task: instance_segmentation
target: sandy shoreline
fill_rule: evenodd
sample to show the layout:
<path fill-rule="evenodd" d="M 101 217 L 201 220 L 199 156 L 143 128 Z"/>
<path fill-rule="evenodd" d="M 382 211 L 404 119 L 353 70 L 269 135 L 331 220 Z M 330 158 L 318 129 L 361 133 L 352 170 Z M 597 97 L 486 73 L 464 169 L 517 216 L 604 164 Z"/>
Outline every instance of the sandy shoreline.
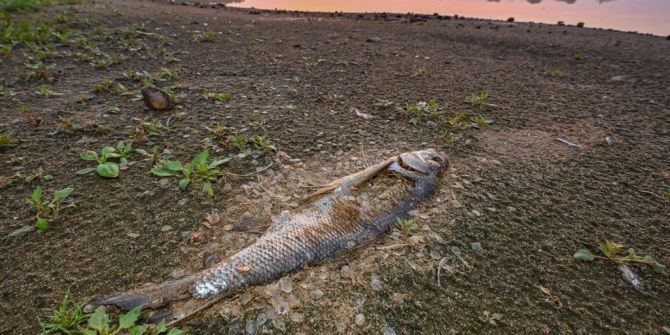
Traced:
<path fill-rule="evenodd" d="M 510 24 L 517 23 L 531 25 L 543 25 L 565 27 L 576 27 L 607 31 L 663 37 L 670 39 L 670 35 L 653 34 L 630 30 L 630 31 L 611 28 L 595 27 L 588 26 L 587 23 L 581 22 L 571 23 L 563 21 L 559 23 L 527 21 L 516 21 L 513 16 L 508 19 L 494 19 L 464 16 L 456 14 L 450 15 L 435 13 L 415 13 L 411 12 L 405 13 L 377 11 L 379 12 L 351 12 L 335 11 L 331 12 L 315 11 L 309 11 L 261 8 L 237 6 L 235 1 L 225 2 L 211 2 L 167 0 L 151 0 L 159 3 L 164 2 L 171 5 L 182 6 L 192 6 L 200 8 L 221 9 L 225 9 L 229 11 L 247 13 L 254 15 L 269 14 L 278 14 L 289 15 L 293 17 L 309 17 L 324 18 L 345 17 L 360 20 L 389 21 L 394 21 L 410 23 L 434 20 L 438 21 L 443 20 L 455 20 L 488 22 L 490 24 Z"/>

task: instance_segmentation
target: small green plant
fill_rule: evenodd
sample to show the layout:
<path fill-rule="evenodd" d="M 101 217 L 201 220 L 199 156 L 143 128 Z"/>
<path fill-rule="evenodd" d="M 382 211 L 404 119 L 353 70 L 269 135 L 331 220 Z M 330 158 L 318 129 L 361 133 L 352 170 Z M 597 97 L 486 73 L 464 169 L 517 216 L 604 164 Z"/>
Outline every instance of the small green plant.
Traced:
<path fill-rule="evenodd" d="M 436 137 L 436 143 L 441 144 L 450 145 L 456 142 L 460 139 L 461 139 L 462 135 L 458 135 L 452 132 L 445 128 L 441 128 L 438 132 L 437 136 Z"/>
<path fill-rule="evenodd" d="M 132 152 L 132 142 L 127 143 L 127 144 L 122 141 L 121 141 L 117 143 L 116 150 L 119 156 L 120 165 L 123 167 L 123 166 L 127 166 L 129 163 L 128 158 L 127 160 L 128 155 Z"/>
<path fill-rule="evenodd" d="M 427 75 L 428 73 L 427 69 L 425 67 L 421 67 L 417 69 L 412 76 L 415 77 L 422 77 Z"/>
<path fill-rule="evenodd" d="M 0 134 L 0 148 L 7 147 L 11 147 L 15 146 L 15 140 L 13 136 L 8 134 Z"/>
<path fill-rule="evenodd" d="M 470 98 L 470 102 L 472 107 L 480 110 L 486 108 L 489 96 L 489 95 L 488 91 L 481 91 L 476 95 L 472 95 Z"/>
<path fill-rule="evenodd" d="M 565 72 L 559 69 L 553 69 L 548 73 L 552 78 L 557 79 L 562 79 L 566 76 Z"/>
<path fill-rule="evenodd" d="M 110 79 L 106 78 L 101 82 L 103 83 L 96 85 L 94 89 L 94 93 L 100 94 L 105 93 L 111 91 L 113 87 L 113 83 Z"/>
<path fill-rule="evenodd" d="M 56 68 L 56 64 L 51 64 L 47 65 L 42 62 L 43 61 L 39 61 L 35 63 L 25 63 L 24 68 L 20 70 L 19 75 L 23 80 L 43 79 L 48 80 L 52 80 L 55 78 Z"/>
<path fill-rule="evenodd" d="M 454 116 L 448 117 L 446 119 L 445 125 L 450 128 L 464 128 L 465 124 L 464 123 L 464 119 L 467 115 L 467 113 L 463 112 L 460 113 Z"/>
<path fill-rule="evenodd" d="M 76 123 L 70 118 L 66 118 L 59 116 L 58 118 L 59 128 L 65 132 L 66 133 L 71 134 L 77 131 L 79 131 L 83 129 L 82 125 L 78 123 Z"/>
<path fill-rule="evenodd" d="M 653 268 L 655 272 L 661 273 L 665 273 L 665 266 L 656 261 L 652 256 L 647 255 L 643 257 L 642 256 L 638 256 L 633 248 L 628 249 L 628 255 L 622 257 L 620 254 L 623 248 L 622 244 L 606 241 L 605 243 L 601 243 L 599 248 L 603 256 L 594 255 L 589 249 L 580 249 L 572 256 L 576 259 L 589 262 L 597 259 L 602 260 L 610 261 L 618 265 L 634 263 L 649 266 Z"/>
<path fill-rule="evenodd" d="M 417 230 L 418 226 L 413 220 L 412 220 L 397 218 L 397 224 L 401 231 L 405 234 L 406 234 L 410 231 L 412 231 Z"/>
<path fill-rule="evenodd" d="M 179 79 L 179 75 L 177 71 L 173 69 L 165 67 L 161 67 L 161 72 L 160 74 L 163 79 L 170 79 L 175 80 Z"/>
<path fill-rule="evenodd" d="M 487 120 L 485 117 L 480 115 L 480 116 L 470 118 L 473 124 L 474 127 L 478 129 L 481 129 L 489 127 L 490 123 L 492 123 L 492 121 Z"/>
<path fill-rule="evenodd" d="M 98 307 L 93 313 L 87 314 L 83 312 L 83 304 L 69 302 L 69 290 L 60 305 L 53 312 L 51 316 L 39 321 L 40 326 L 44 335 L 80 334 L 85 335 L 159 335 L 163 334 L 170 335 L 182 335 L 186 333 L 176 328 L 168 329 L 165 320 L 156 325 L 142 324 L 137 324 L 141 314 L 141 307 L 137 307 L 120 316 L 116 322 L 112 322 L 112 318 L 108 315 L 104 306 Z"/>
<path fill-rule="evenodd" d="M 232 99 L 233 98 L 232 94 L 224 92 L 220 93 L 210 93 L 206 92 L 204 93 L 203 94 L 203 98 L 206 100 L 212 100 L 218 102 L 226 102 Z"/>
<path fill-rule="evenodd" d="M 163 57 L 165 61 L 169 63 L 181 61 L 179 59 L 174 56 L 174 54 L 166 52 L 164 52 Z"/>
<path fill-rule="evenodd" d="M 276 148 L 272 142 L 267 136 L 268 135 L 258 135 L 260 136 L 255 136 L 252 141 L 256 149 L 263 152 L 274 151 L 276 151 Z"/>
<path fill-rule="evenodd" d="M 432 99 L 427 102 L 418 102 L 413 105 L 407 105 L 404 110 L 410 117 L 410 121 L 409 122 L 415 125 L 422 121 L 427 117 L 436 118 L 440 115 L 440 109 L 438 108 L 438 104 L 436 99 Z"/>
<path fill-rule="evenodd" d="M 73 203 L 63 206 L 63 201 L 71 195 L 74 189 L 69 187 L 55 192 L 51 201 L 42 198 L 43 192 L 41 187 L 37 186 L 33 191 L 31 197 L 26 199 L 26 202 L 36 211 L 36 222 L 35 227 L 42 231 L 46 231 L 48 229 L 50 221 L 57 220 L 62 209 L 75 206 Z"/>
<path fill-rule="evenodd" d="M 20 180 L 27 184 L 29 184 L 34 180 L 39 180 L 43 182 L 47 182 L 53 180 L 53 176 L 45 172 L 43 168 L 42 167 L 38 167 L 34 174 L 33 173 L 25 175 L 19 172 L 15 173 L 11 178 Z"/>
<path fill-rule="evenodd" d="M 206 42 L 212 42 L 215 40 L 216 32 L 212 31 L 206 31 L 200 32 L 202 31 L 197 31 L 193 33 L 193 41 L 201 43 Z"/>
<path fill-rule="evenodd" d="M 222 160 L 216 160 L 209 163 L 209 150 L 207 148 L 199 154 L 189 163 L 183 164 L 179 161 L 162 161 L 150 171 L 155 175 L 161 177 L 180 177 L 179 186 L 183 191 L 191 184 L 202 184 L 202 189 L 209 197 L 213 196 L 212 182 L 216 182 L 223 173 L 217 168 L 226 161 Z"/>
<path fill-rule="evenodd" d="M 81 153 L 80 158 L 87 161 L 95 161 L 99 164 L 94 168 L 85 168 L 75 172 L 78 174 L 86 174 L 94 172 L 103 177 L 110 178 L 117 178 L 119 174 L 119 166 L 117 163 L 108 161 L 113 158 L 118 158 L 121 156 L 114 147 L 107 146 L 102 148 L 100 156 L 95 151 L 87 150 Z"/>
<path fill-rule="evenodd" d="M 244 134 L 238 133 L 236 133 L 229 137 L 229 141 L 231 145 L 239 151 L 243 151 L 246 147 L 248 140 Z"/>
<path fill-rule="evenodd" d="M 83 304 L 74 303 L 69 300 L 70 294 L 69 290 L 68 290 L 59 306 L 52 312 L 52 315 L 42 320 L 38 320 L 43 335 L 75 334 L 77 329 L 87 321 L 88 317 L 83 311 Z"/>
<path fill-rule="evenodd" d="M 35 93 L 44 97 L 47 98 L 54 96 L 61 96 L 64 94 L 51 91 L 47 85 L 41 85 L 38 90 L 39 91 L 35 91 Z"/>
<path fill-rule="evenodd" d="M 142 74 L 139 72 L 133 69 L 129 69 L 123 72 L 123 76 L 132 81 L 137 82 L 141 82 L 142 80 Z"/>
<path fill-rule="evenodd" d="M 223 139 L 227 137 L 234 129 L 232 127 L 228 127 L 223 124 L 217 124 L 214 128 L 204 127 L 217 139 Z"/>
<path fill-rule="evenodd" d="M 172 155 L 170 151 L 167 149 L 163 149 L 165 150 L 161 151 L 157 148 L 159 147 L 155 145 L 152 148 L 151 153 L 149 153 L 142 149 L 135 149 L 135 152 L 139 153 L 145 156 L 146 158 L 154 163 L 156 163 L 162 160 L 167 160 L 171 159 Z"/>

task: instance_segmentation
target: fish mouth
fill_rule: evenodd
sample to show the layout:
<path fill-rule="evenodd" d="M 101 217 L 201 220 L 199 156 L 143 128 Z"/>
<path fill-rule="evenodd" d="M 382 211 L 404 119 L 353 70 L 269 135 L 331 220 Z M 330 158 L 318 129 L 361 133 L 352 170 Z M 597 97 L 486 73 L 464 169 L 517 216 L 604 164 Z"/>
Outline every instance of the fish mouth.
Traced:
<path fill-rule="evenodd" d="M 398 159 L 399 163 L 425 175 L 435 174 L 441 176 L 448 166 L 448 161 L 445 154 L 439 152 L 434 149 L 428 149 L 404 153 L 399 155 Z"/>

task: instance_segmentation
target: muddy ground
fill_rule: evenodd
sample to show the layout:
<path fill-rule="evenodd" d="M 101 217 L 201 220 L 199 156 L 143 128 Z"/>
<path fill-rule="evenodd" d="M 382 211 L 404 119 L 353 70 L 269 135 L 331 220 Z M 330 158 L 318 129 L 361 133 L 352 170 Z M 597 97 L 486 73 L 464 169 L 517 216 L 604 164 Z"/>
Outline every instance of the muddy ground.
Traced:
<path fill-rule="evenodd" d="M 276 319 L 265 323 L 262 330 L 278 333 L 378 333 L 391 328 L 398 334 L 495 333 L 616 333 L 661 334 L 670 324 L 670 280 L 648 268 L 634 267 L 650 290 L 642 295 L 622 279 L 615 266 L 604 262 L 584 263 L 572 259 L 578 248 L 597 249 L 598 241 L 613 240 L 670 264 L 670 146 L 670 42 L 665 38 L 574 27 L 448 19 L 417 22 L 263 13 L 169 5 L 157 2 L 114 0 L 74 6 L 55 6 L 15 17 L 32 20 L 42 16 L 59 29 L 78 33 L 64 43 L 52 40 L 53 53 L 40 56 L 21 44 L 2 58 L 3 95 L 0 104 L 0 133 L 13 135 L 13 146 L 0 148 L 0 175 L 5 176 L 0 194 L 0 230 L 3 236 L 34 222 L 34 212 L 24 203 L 34 187 L 42 184 L 47 194 L 70 185 L 76 207 L 65 209 L 44 234 L 36 231 L 0 240 L 0 334 L 39 333 L 37 318 L 51 313 L 69 287 L 75 300 L 87 301 L 143 283 L 161 281 L 201 268 L 201 256 L 206 249 L 226 256 L 251 243 L 279 211 L 298 207 L 297 200 L 314 186 L 404 151 L 432 147 L 448 152 L 451 164 L 435 199 L 416 212 L 417 231 L 398 232 L 347 259 L 306 270 L 289 278 L 293 285 L 292 293 L 282 293 L 291 305 L 287 315 L 277 316 L 267 294 L 274 286 L 262 287 L 219 303 L 182 327 L 194 334 L 234 333 L 261 314 Z M 216 157 L 231 159 L 221 167 L 227 172 L 215 186 L 211 199 L 194 186 L 181 192 L 175 180 L 150 175 L 152 163 L 136 153 L 128 157 L 132 163 L 116 180 L 74 173 L 93 164 L 79 159 L 80 152 L 131 140 L 141 149 L 169 149 L 180 161 L 188 161 L 208 145 Z M 137 95 L 147 79 L 174 92 L 180 101 L 174 110 L 149 112 Z M 221 123 L 247 136 L 266 134 L 279 151 L 259 151 L 251 143 L 241 154 L 222 136 L 208 131 Z M 411 123 L 404 106 L 436 98 L 438 115 Z M 172 121 L 168 130 L 152 135 L 136 130 L 142 119 Z M 23 64 L 37 62 L 37 56 L 53 66 L 41 79 Z M 230 101 L 217 102 L 203 98 L 203 93 L 231 93 Z M 14 178 L 34 174 L 40 166 L 53 180 Z M 473 105 L 469 98 L 483 90 L 490 94 L 482 105 Z M 465 111 L 469 114 L 455 127 L 448 126 L 447 118 Z M 43 85 L 60 95 L 47 98 L 34 93 Z M 218 211 L 221 221 L 203 224 L 204 216 Z M 437 280 L 438 262 L 449 255 L 442 265 L 439 287 Z M 579 145 L 575 148 L 556 141 L 557 137 Z M 271 164 L 270 168 L 253 175 L 241 176 Z M 162 71 L 162 67 L 177 71 L 178 78 Z M 356 325 L 355 315 L 363 314 L 366 321 Z M 94 92 L 106 77 L 111 84 Z M 82 126 L 69 127 L 60 117 Z M 358 117 L 352 108 L 373 117 Z"/>

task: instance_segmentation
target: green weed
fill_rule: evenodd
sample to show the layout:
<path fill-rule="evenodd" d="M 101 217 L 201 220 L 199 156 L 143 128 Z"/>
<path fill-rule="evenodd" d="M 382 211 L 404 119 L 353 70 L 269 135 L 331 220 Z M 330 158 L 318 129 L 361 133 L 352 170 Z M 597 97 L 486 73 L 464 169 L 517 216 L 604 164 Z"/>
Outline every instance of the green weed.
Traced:
<path fill-rule="evenodd" d="M 72 203 L 63 206 L 63 201 L 71 195 L 74 189 L 70 187 L 54 192 L 52 200 L 50 201 L 42 198 L 43 192 L 41 187 L 37 186 L 33 191 L 31 197 L 26 199 L 26 202 L 36 211 L 36 222 L 35 227 L 42 231 L 47 231 L 50 221 L 57 220 L 62 209 L 75 206 Z"/>
<path fill-rule="evenodd" d="M 154 163 L 156 163 L 162 160 L 168 160 L 172 158 L 172 154 L 170 150 L 166 149 L 165 148 L 162 152 L 158 148 L 155 144 L 152 148 L 151 153 L 149 153 L 142 149 L 135 149 L 135 152 L 139 153 L 145 156 L 146 158 Z"/>
<path fill-rule="evenodd" d="M 9 134 L 0 134 L 0 148 L 9 147 L 11 147 L 15 146 L 15 140 L 13 136 Z"/>
<path fill-rule="evenodd" d="M 452 132 L 445 128 L 441 128 L 438 132 L 437 136 L 436 137 L 436 143 L 440 144 L 449 145 L 450 145 L 456 142 L 462 138 L 462 135 L 456 134 Z"/>
<path fill-rule="evenodd" d="M 202 189 L 209 197 L 213 196 L 212 182 L 216 182 L 223 173 L 217 168 L 226 161 L 222 160 L 216 160 L 209 163 L 209 150 L 207 149 L 198 154 L 190 163 L 183 164 L 179 161 L 162 161 L 150 171 L 155 175 L 161 177 L 180 177 L 179 186 L 183 191 L 191 184 L 202 184 Z"/>
<path fill-rule="evenodd" d="M 35 93 L 46 98 L 48 98 L 56 96 L 60 96 L 65 95 L 62 93 L 58 93 L 50 90 L 48 86 L 46 85 L 41 85 Z"/>
<path fill-rule="evenodd" d="M 486 108 L 488 101 L 489 95 L 488 91 L 481 91 L 476 95 L 472 95 L 470 98 L 471 107 L 481 110 L 485 108 Z"/>
<path fill-rule="evenodd" d="M 203 94 L 203 98 L 206 100 L 212 100 L 218 102 L 226 102 L 232 99 L 233 98 L 232 94 L 223 92 L 224 93 L 210 93 L 206 92 L 204 93 Z"/>
<path fill-rule="evenodd" d="M 41 61 L 34 63 L 26 62 L 23 68 L 19 70 L 19 77 L 23 80 L 38 80 L 42 79 L 50 81 L 54 79 L 56 75 L 56 64 L 45 64 Z"/>
<path fill-rule="evenodd" d="M 87 314 L 83 312 L 83 304 L 69 302 L 69 290 L 60 305 L 53 312 L 51 316 L 39 321 L 40 326 L 44 335 L 82 334 L 83 335 L 115 335 L 119 334 L 138 335 L 184 335 L 184 332 L 176 328 L 168 329 L 165 320 L 156 325 L 142 324 L 137 324 L 141 315 L 141 307 L 137 307 L 120 316 L 114 323 L 108 314 L 104 306 L 98 307 L 93 313 Z"/>
<path fill-rule="evenodd" d="M 214 41 L 216 36 L 216 32 L 211 31 L 207 31 L 199 32 L 201 31 L 197 31 L 193 33 L 192 38 L 194 42 L 202 43 L 205 42 L 212 42 Z"/>
<path fill-rule="evenodd" d="M 246 147 L 246 145 L 248 141 L 247 137 L 243 134 L 239 133 L 235 133 L 229 137 L 229 143 L 235 148 L 239 151 L 243 151 Z"/>
<path fill-rule="evenodd" d="M 70 294 L 69 290 L 68 290 L 59 306 L 52 312 L 52 315 L 42 320 L 38 320 L 43 335 L 47 335 L 76 334 L 80 332 L 76 331 L 87 321 L 88 317 L 83 311 L 83 304 L 74 303 L 69 300 Z"/>
<path fill-rule="evenodd" d="M 113 82 L 109 79 L 107 78 L 103 79 L 103 80 L 101 84 L 96 85 L 94 89 L 94 93 L 100 94 L 105 93 L 111 91 L 113 87 Z"/>
<path fill-rule="evenodd" d="M 273 151 L 277 150 L 273 143 L 272 142 L 267 136 L 268 135 L 258 135 L 260 136 L 255 136 L 252 141 L 256 149 L 263 152 Z"/>
<path fill-rule="evenodd" d="M 566 78 L 566 73 L 563 71 L 559 69 L 552 69 L 552 70 L 548 72 L 548 75 L 555 79 L 563 79 L 565 76 Z"/>
<path fill-rule="evenodd" d="M 414 220 L 397 218 L 397 224 L 398 228 L 402 231 L 403 235 L 407 236 L 410 231 L 414 231 L 418 229 L 418 226 Z"/>
<path fill-rule="evenodd" d="M 86 174 L 94 172 L 103 177 L 110 178 L 117 178 L 119 174 L 119 166 L 117 163 L 109 161 L 110 159 L 117 158 L 121 158 L 121 153 L 116 149 L 120 147 L 125 148 L 124 142 L 119 142 L 116 148 L 107 146 L 102 148 L 100 155 L 94 151 L 88 150 L 85 151 L 80 154 L 80 159 L 88 161 L 95 161 L 99 164 L 94 168 L 85 168 L 75 172 L 78 174 Z"/>
<path fill-rule="evenodd" d="M 427 75 L 428 73 L 427 69 L 424 67 L 420 67 L 414 72 L 412 76 L 415 77 L 422 77 Z"/>
<path fill-rule="evenodd" d="M 603 256 L 596 256 L 588 249 L 579 249 L 573 256 L 574 258 L 583 261 L 592 261 L 596 259 L 610 261 L 616 264 L 628 264 L 632 263 L 644 265 L 652 267 L 656 273 L 665 273 L 665 266 L 656 261 L 652 256 L 638 256 L 633 248 L 629 248 L 626 256 L 621 256 L 620 254 L 623 248 L 622 244 L 606 241 L 605 243 L 601 243 L 599 248 Z"/>
<path fill-rule="evenodd" d="M 409 122 L 415 125 L 422 121 L 427 117 L 433 118 L 437 118 L 440 114 L 440 110 L 436 99 L 432 99 L 427 102 L 418 102 L 413 105 L 407 105 L 403 111 L 411 117 Z"/>
<path fill-rule="evenodd" d="M 175 80 L 179 79 L 179 75 L 177 71 L 173 69 L 165 67 L 161 67 L 161 71 L 160 74 L 163 79 L 168 79 Z"/>
<path fill-rule="evenodd" d="M 59 128 L 65 132 L 66 133 L 71 134 L 75 132 L 83 129 L 82 125 L 78 123 L 76 123 L 70 118 L 66 118 L 59 116 L 58 118 Z"/>

